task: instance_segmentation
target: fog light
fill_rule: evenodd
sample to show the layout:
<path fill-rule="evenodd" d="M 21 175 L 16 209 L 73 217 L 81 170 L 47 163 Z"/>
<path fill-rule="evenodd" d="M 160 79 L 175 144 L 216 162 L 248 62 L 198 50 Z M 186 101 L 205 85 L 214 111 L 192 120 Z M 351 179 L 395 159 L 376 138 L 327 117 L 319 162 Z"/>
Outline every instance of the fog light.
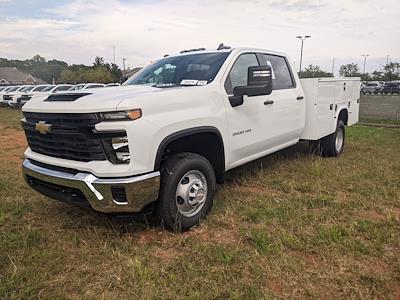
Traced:
<path fill-rule="evenodd" d="M 130 161 L 130 157 L 128 139 L 125 135 L 125 137 L 120 137 L 112 138 L 111 142 L 113 150 L 114 150 L 118 160 L 124 163 L 129 163 Z"/>
<path fill-rule="evenodd" d="M 122 136 L 124 137 L 119 137 L 107 138 L 103 139 L 102 142 L 103 148 L 108 160 L 115 164 L 126 164 L 130 163 L 130 158 L 129 145 L 127 136 Z"/>

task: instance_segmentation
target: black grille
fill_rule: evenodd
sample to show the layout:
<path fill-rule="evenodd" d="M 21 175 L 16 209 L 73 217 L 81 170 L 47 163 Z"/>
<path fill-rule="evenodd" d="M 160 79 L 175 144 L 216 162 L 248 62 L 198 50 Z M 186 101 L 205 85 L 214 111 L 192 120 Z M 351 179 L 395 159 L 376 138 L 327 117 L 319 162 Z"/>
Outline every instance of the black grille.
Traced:
<path fill-rule="evenodd" d="M 85 196 L 79 189 L 72 188 L 59 185 L 40 180 L 31 176 L 27 175 L 26 180 L 33 189 L 46 196 L 57 200 L 63 202 L 83 207 L 90 208 L 90 205 Z"/>
<path fill-rule="evenodd" d="M 29 95 L 24 94 L 18 99 L 23 100 L 30 100 L 31 98 L 31 96 Z"/>
<path fill-rule="evenodd" d="M 3 100 L 12 100 L 12 96 L 10 95 L 3 95 Z"/>
<path fill-rule="evenodd" d="M 37 113 L 25 112 L 24 116 L 26 120 L 22 122 L 22 127 L 24 128 L 29 146 L 34 152 L 54 157 L 81 161 L 106 160 L 101 143 L 100 135 L 94 133 L 95 126 L 99 121 L 96 114 L 67 114 Z M 48 130 L 45 129 L 40 132 L 35 128 L 37 123 L 42 123 L 46 125 Z"/>
<path fill-rule="evenodd" d="M 111 190 L 113 198 L 115 201 L 123 203 L 128 201 L 127 200 L 125 189 L 124 187 L 112 187 Z"/>

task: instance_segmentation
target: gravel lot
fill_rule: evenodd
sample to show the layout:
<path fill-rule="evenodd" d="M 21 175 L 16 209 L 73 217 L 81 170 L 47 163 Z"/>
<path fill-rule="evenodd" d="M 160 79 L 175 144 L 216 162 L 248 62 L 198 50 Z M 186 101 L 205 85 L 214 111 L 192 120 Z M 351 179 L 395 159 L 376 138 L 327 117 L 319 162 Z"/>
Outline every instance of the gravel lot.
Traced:
<path fill-rule="evenodd" d="M 384 119 L 388 119 L 398 121 L 400 120 L 400 95 L 362 95 L 360 102 L 360 117 L 371 118 Z"/>

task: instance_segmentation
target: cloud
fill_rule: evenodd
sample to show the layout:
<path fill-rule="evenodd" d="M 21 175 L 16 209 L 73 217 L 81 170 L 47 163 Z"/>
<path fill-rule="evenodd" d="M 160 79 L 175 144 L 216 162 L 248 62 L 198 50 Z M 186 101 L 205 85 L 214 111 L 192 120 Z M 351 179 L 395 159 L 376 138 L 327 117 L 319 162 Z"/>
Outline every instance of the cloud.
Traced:
<path fill-rule="evenodd" d="M 117 63 L 122 65 L 122 58 L 126 57 L 131 67 L 145 64 L 155 58 L 160 57 L 167 53 L 176 53 L 183 49 L 198 47 L 216 48 L 220 42 L 234 46 L 247 46 L 278 50 L 289 53 L 293 59 L 298 60 L 299 42 L 295 37 L 300 34 L 309 34 L 313 37 L 305 42 L 304 64 L 317 63 L 329 70 L 333 56 L 339 61 L 359 61 L 362 53 L 368 52 L 373 57 L 385 59 L 387 53 L 400 54 L 400 41 L 389 37 L 400 36 L 397 13 L 400 8 L 400 3 L 396 0 L 377 1 L 371 0 L 307 0 L 263 0 L 235 1 L 221 0 L 217 1 L 205 0 L 180 1 L 175 0 L 141 1 L 95 0 L 77 0 L 43 9 L 41 18 L 21 18 L 17 16 L 2 18 L 0 12 L 0 25 L 3 37 L 0 43 L 0 56 L 26 58 L 39 53 L 45 57 L 63 59 L 71 63 L 90 63 L 96 55 L 103 56 L 108 61 L 112 61 L 112 46 L 116 45 Z"/>

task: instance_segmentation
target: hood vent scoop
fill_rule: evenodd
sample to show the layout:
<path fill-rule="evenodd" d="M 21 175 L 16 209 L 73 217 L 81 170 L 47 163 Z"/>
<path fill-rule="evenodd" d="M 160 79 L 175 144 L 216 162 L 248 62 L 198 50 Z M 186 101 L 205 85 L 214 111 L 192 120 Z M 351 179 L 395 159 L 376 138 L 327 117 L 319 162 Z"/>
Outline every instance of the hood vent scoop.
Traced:
<path fill-rule="evenodd" d="M 58 101 L 70 102 L 74 101 L 84 96 L 91 95 L 91 93 L 57 93 L 51 95 L 45 100 L 43 101 L 50 102 L 60 102 Z"/>

